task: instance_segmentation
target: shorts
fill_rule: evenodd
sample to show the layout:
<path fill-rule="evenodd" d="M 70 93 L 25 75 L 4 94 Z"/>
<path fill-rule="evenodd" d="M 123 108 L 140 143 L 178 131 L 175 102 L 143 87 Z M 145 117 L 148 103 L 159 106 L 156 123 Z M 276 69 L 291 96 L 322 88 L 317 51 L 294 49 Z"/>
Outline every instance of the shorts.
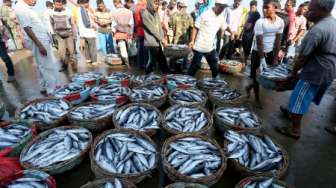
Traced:
<path fill-rule="evenodd" d="M 310 104 L 313 102 L 317 105 L 319 105 L 325 93 L 330 85 L 331 84 L 316 85 L 304 80 L 300 79 L 296 85 L 291 95 L 289 102 L 288 109 L 290 113 L 302 115 L 308 112 Z"/>

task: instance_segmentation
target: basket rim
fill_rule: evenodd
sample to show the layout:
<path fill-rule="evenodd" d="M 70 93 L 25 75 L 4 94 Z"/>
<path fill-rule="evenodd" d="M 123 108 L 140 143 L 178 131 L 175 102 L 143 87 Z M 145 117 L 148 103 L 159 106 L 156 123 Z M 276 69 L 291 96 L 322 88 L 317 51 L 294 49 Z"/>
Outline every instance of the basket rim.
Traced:
<path fill-rule="evenodd" d="M 131 94 L 128 96 L 131 102 L 134 103 L 150 103 L 163 100 L 163 99 L 167 98 L 168 93 L 169 95 L 167 87 L 164 86 L 165 85 L 159 84 L 152 84 L 154 83 L 151 84 L 141 85 L 134 88 L 132 89 L 140 89 L 145 87 L 149 85 L 163 86 L 162 87 L 164 89 L 164 93 L 160 98 L 156 99 L 135 99 Z"/>
<path fill-rule="evenodd" d="M 207 94 L 203 91 L 199 89 L 195 88 L 192 88 L 184 89 L 177 88 L 173 90 L 169 93 L 168 97 L 171 104 L 172 105 L 179 104 L 187 106 L 199 105 L 203 105 L 203 103 L 205 104 L 207 102 L 208 98 Z M 203 96 L 204 96 L 203 100 L 200 102 L 189 102 L 183 103 L 176 101 L 178 100 L 173 99 L 172 95 L 176 92 L 179 91 L 185 91 L 187 90 L 198 90 L 202 95 Z"/>
<path fill-rule="evenodd" d="M 122 185 L 126 187 L 124 188 L 136 188 L 136 186 L 131 182 L 126 179 L 114 177 L 109 177 L 111 178 L 96 179 L 92 181 L 90 181 L 80 187 L 81 188 L 93 188 L 95 186 L 100 186 L 105 183 L 110 181 L 114 181 L 115 179 L 119 179 L 117 180 L 121 181 Z"/>
<path fill-rule="evenodd" d="M 267 178 L 273 178 L 273 181 L 276 183 L 286 187 L 286 188 L 290 188 L 290 184 L 289 186 L 286 182 L 279 179 L 275 177 L 271 176 L 262 176 L 258 175 L 256 176 L 250 176 L 243 179 L 239 181 L 235 187 L 236 188 L 243 188 L 246 184 L 250 182 L 250 181 L 257 180 L 257 181 L 260 180 Z"/>
<path fill-rule="evenodd" d="M 28 128 L 29 128 L 30 132 L 29 134 L 28 134 L 24 137 L 17 143 L 11 146 L 7 146 L 13 148 L 19 147 L 22 143 L 23 144 L 28 140 L 33 137 L 32 126 L 34 125 L 30 125 L 30 123 L 24 121 L 20 121 L 19 120 L 15 121 L 10 121 L 10 125 L 0 126 L 0 130 L 2 128 L 7 127 L 13 124 L 19 124 L 24 126 Z M 5 148 L 7 147 L 5 147 L 1 148 L 0 146 L 0 151 Z"/>
<path fill-rule="evenodd" d="M 213 78 L 211 77 L 205 77 L 197 81 L 197 85 L 200 89 L 209 90 L 216 88 L 218 88 L 217 86 L 211 87 L 207 87 L 209 86 L 204 85 L 203 81 L 208 78 Z M 216 78 L 222 80 L 226 82 L 226 86 L 222 86 L 219 88 L 223 87 L 224 88 L 229 88 L 230 86 L 230 84 L 223 78 Z"/>

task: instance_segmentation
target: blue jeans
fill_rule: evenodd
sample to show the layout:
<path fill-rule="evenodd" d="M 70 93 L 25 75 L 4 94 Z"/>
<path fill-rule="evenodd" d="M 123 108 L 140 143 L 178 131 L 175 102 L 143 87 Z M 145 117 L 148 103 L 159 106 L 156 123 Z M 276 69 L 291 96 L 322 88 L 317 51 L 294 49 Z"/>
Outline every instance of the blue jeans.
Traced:
<path fill-rule="evenodd" d="M 14 67 L 12 61 L 7 52 L 7 50 L 5 44 L 2 40 L 0 36 L 0 56 L 1 58 L 4 62 L 6 66 L 7 70 L 7 74 L 10 76 L 14 76 Z"/>
<path fill-rule="evenodd" d="M 102 51 L 103 55 L 106 55 L 108 53 L 115 53 L 113 41 L 112 34 L 110 33 L 98 33 L 98 37 L 100 49 Z"/>

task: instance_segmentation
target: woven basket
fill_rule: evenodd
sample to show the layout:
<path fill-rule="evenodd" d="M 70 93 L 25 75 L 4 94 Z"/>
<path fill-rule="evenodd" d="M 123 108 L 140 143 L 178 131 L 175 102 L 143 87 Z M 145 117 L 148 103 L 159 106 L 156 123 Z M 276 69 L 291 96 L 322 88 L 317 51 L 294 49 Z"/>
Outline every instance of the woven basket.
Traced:
<path fill-rule="evenodd" d="M 217 97 L 212 94 L 212 91 L 215 89 L 213 89 L 208 92 L 209 99 L 212 104 L 218 107 L 234 107 L 243 105 L 246 101 L 247 99 L 247 95 L 242 92 L 237 90 L 241 95 L 241 96 L 235 99 L 231 100 L 224 100 Z M 218 89 L 217 87 L 216 89 Z"/>
<path fill-rule="evenodd" d="M 229 164 L 232 166 L 235 171 L 243 177 L 256 176 L 271 176 L 279 178 L 283 177 L 286 173 L 289 166 L 289 156 L 286 150 L 278 143 L 273 139 L 271 138 L 273 142 L 281 151 L 283 158 L 283 162 L 281 168 L 277 170 L 274 172 L 263 172 L 253 171 L 248 168 L 241 165 L 237 160 L 233 159 L 228 159 Z M 261 137 L 265 136 L 265 134 L 259 133 L 252 133 L 245 131 L 237 131 L 238 133 L 243 134 L 251 134 Z M 224 150 L 226 150 L 227 146 L 229 143 L 230 142 L 225 139 L 224 142 Z"/>
<path fill-rule="evenodd" d="M 148 108 L 150 108 L 157 112 L 159 115 L 158 120 L 158 124 L 160 125 L 162 121 L 162 117 L 161 113 L 156 107 L 149 104 L 143 103 L 133 103 L 126 105 L 120 108 L 113 113 L 113 123 L 117 129 L 128 129 L 126 128 L 121 127 L 116 119 L 116 116 L 118 112 L 126 109 L 133 106 L 142 106 Z M 144 132 L 145 133 L 149 136 L 153 136 L 159 131 L 159 127 L 158 129 L 146 129 L 145 131 L 135 130 L 136 131 Z M 133 130 L 135 129 L 130 129 Z"/>
<path fill-rule="evenodd" d="M 77 105 L 83 102 L 89 98 L 90 88 L 91 87 L 86 87 L 88 88 L 84 88 L 86 89 L 80 92 L 76 92 L 69 95 L 63 97 L 62 99 L 63 99 L 67 101 L 71 104 L 73 105 Z M 57 98 L 56 96 L 55 98 Z"/>
<path fill-rule="evenodd" d="M 214 122 L 217 128 L 224 133 L 228 130 L 241 131 L 245 131 L 253 133 L 257 133 L 260 132 L 261 128 L 261 126 L 253 128 L 245 128 L 238 125 L 230 125 L 221 118 L 218 116 L 218 112 L 223 109 L 225 109 L 228 107 L 219 107 L 221 108 L 217 108 L 213 114 Z M 262 123 L 260 119 L 258 118 L 260 124 Z"/>
<path fill-rule="evenodd" d="M 39 131 L 43 131 L 54 128 L 60 126 L 69 124 L 68 123 L 67 114 L 65 114 L 57 120 L 50 124 L 43 123 L 39 122 L 34 122 L 28 119 L 27 120 L 23 120 L 35 125 Z M 30 101 L 26 103 L 21 107 L 17 108 L 15 114 L 15 119 L 20 120 L 20 111 L 29 105 L 46 101 L 56 100 L 60 100 L 59 99 L 51 98 L 44 98 L 42 99 L 37 99 Z M 70 105 L 67 101 L 63 101 L 66 102 L 70 107 L 71 110 L 71 103 Z"/>
<path fill-rule="evenodd" d="M 191 183 L 177 182 L 178 183 L 174 183 L 166 186 L 165 188 L 207 188 L 207 186 L 199 184 Z"/>
<path fill-rule="evenodd" d="M 238 64 L 237 65 L 233 65 L 227 62 L 228 61 L 224 61 L 219 64 L 219 69 L 223 72 L 225 73 L 236 74 L 241 72 L 243 67 L 244 67 L 243 64 L 243 63 L 238 62 Z"/>
<path fill-rule="evenodd" d="M 105 183 L 112 181 L 114 181 L 115 178 L 104 178 L 106 179 L 101 179 L 89 182 L 86 184 L 80 187 L 81 188 L 102 188 Z M 128 181 L 123 179 L 119 179 L 122 184 L 123 188 L 136 188 L 136 186 L 132 183 Z"/>
<path fill-rule="evenodd" d="M 213 122 L 212 116 L 211 115 L 206 109 L 199 107 L 194 107 L 199 110 L 200 110 L 205 113 L 208 120 L 208 121 L 207 125 L 202 128 L 201 130 L 194 132 L 190 132 L 188 133 L 198 134 L 207 134 L 210 129 L 211 129 Z M 186 133 L 188 132 L 180 132 L 176 130 L 169 127 L 166 122 L 165 118 L 167 115 L 171 110 L 171 109 L 176 107 L 177 106 L 183 106 L 181 105 L 176 105 L 169 108 L 165 111 L 163 115 L 161 127 L 168 133 L 172 135 L 183 134 L 181 133 Z"/>
<path fill-rule="evenodd" d="M 68 119 L 70 123 L 74 125 L 78 125 L 85 128 L 89 129 L 90 131 L 97 132 L 101 131 L 109 127 L 109 128 L 113 128 L 113 124 L 112 119 L 113 113 L 112 113 L 109 115 L 101 118 L 89 119 L 76 119 L 71 117 L 69 112 L 68 114 Z M 86 106 L 92 104 L 106 104 L 103 102 L 89 102 L 75 107 L 71 109 L 71 111 L 83 106 Z"/>
<path fill-rule="evenodd" d="M 142 86 L 152 84 L 164 84 L 166 80 L 166 77 L 165 76 L 161 76 L 160 79 L 156 80 L 146 81 L 142 81 L 136 80 L 132 78 L 131 77 L 130 83 L 130 87 L 133 88 Z"/>
<path fill-rule="evenodd" d="M 256 79 L 259 84 L 264 88 L 266 89 L 278 91 L 282 91 L 293 90 L 298 80 L 288 81 L 290 80 L 284 79 L 273 79 L 267 78 L 261 75 L 257 75 Z"/>
<path fill-rule="evenodd" d="M 189 47 L 188 46 L 182 47 L 177 47 L 179 48 L 174 47 L 177 45 L 169 45 L 165 47 L 164 52 L 165 56 L 171 58 L 183 58 L 188 57 L 188 56 L 191 51 Z"/>
<path fill-rule="evenodd" d="M 200 102 L 196 102 L 184 103 L 179 102 L 172 98 L 172 94 L 177 91 L 181 89 L 176 89 L 170 92 L 168 97 L 169 99 L 169 103 L 172 105 L 177 105 L 177 104 L 186 106 L 197 107 L 202 107 L 204 108 L 207 102 L 208 98 L 207 96 L 203 91 L 199 90 L 202 95 L 204 96 L 204 100 Z M 193 90 L 192 88 L 191 90 Z"/>
<path fill-rule="evenodd" d="M 168 89 L 166 87 L 162 87 L 164 88 L 164 95 L 162 96 L 158 99 L 139 99 L 133 98 L 130 94 L 129 98 L 132 103 L 144 103 L 149 104 L 158 108 L 159 108 L 166 103 L 166 102 L 168 95 Z M 133 89 L 140 89 L 146 86 L 140 86 Z"/>
<path fill-rule="evenodd" d="M 104 60 L 105 64 L 109 65 L 110 66 L 118 66 L 122 65 L 122 61 L 120 57 L 118 56 L 107 55 Z"/>
<path fill-rule="evenodd" d="M 266 178 L 272 178 L 270 175 L 269 177 L 263 176 L 254 176 L 250 177 L 247 177 L 240 181 L 235 187 L 236 188 L 244 188 L 245 185 L 252 181 L 260 181 Z M 289 185 L 285 182 L 278 179 L 273 179 L 273 182 L 286 188 L 293 188 L 293 187 Z"/>
<path fill-rule="evenodd" d="M 177 85 L 174 81 L 170 81 L 169 78 L 169 77 L 173 77 L 184 76 L 186 75 L 173 74 L 171 75 L 167 75 L 166 77 L 167 87 L 169 90 L 180 89 L 184 89 L 195 88 L 197 83 L 196 79 L 195 78 L 195 83 L 191 84 L 179 84 Z"/>
<path fill-rule="evenodd" d="M 98 101 L 108 103 L 115 103 L 119 106 L 121 106 L 127 103 L 128 101 L 128 96 L 124 95 L 116 96 L 116 98 L 111 100 L 99 100 L 98 97 L 99 96 L 97 96 L 91 91 L 90 93 L 90 97 L 92 101 Z M 100 85 L 103 86 L 105 85 Z M 119 86 L 122 87 L 124 86 Z"/>
<path fill-rule="evenodd" d="M 48 188 L 56 188 L 56 181 L 53 177 L 46 173 L 42 171 L 32 170 L 34 169 L 29 169 L 27 170 L 21 170 L 15 173 L 0 179 L 0 187 L 7 187 L 7 185 L 16 180 L 23 177 L 34 178 L 41 180 L 42 180 L 46 183 Z M 23 185 L 22 187 L 24 187 Z"/>
<path fill-rule="evenodd" d="M 111 177 L 115 178 L 126 179 L 136 184 L 139 183 L 146 178 L 151 176 L 152 171 L 157 168 L 159 157 L 157 153 L 156 160 L 154 166 L 146 171 L 140 173 L 134 174 L 127 174 L 113 173 L 106 170 L 100 167 L 95 160 L 94 151 L 97 144 L 100 140 L 105 138 L 107 135 L 115 133 L 121 133 L 128 134 L 136 136 L 139 136 L 150 142 L 155 148 L 157 148 L 156 144 L 151 140 L 149 136 L 148 136 L 144 133 L 131 130 L 119 129 L 115 129 L 113 130 L 109 130 L 104 132 L 95 138 L 90 153 L 91 168 L 97 179 L 98 178 L 107 178 Z"/>
<path fill-rule="evenodd" d="M 209 187 L 213 185 L 218 182 L 221 178 L 227 166 L 226 161 L 227 163 L 226 158 L 223 150 L 216 141 L 207 137 L 195 134 L 181 134 L 174 136 L 167 139 L 163 144 L 162 148 L 161 155 L 163 166 L 164 171 L 169 178 L 170 179 L 175 182 L 184 182 L 197 183 L 209 186 Z M 184 175 L 180 173 L 174 168 L 170 165 L 167 159 L 168 149 L 169 144 L 173 142 L 178 139 L 185 138 L 190 137 L 199 138 L 212 144 L 217 148 L 220 153 L 222 162 L 220 167 L 214 175 L 202 177 L 197 179 Z"/>
<path fill-rule="evenodd" d="M 60 129 L 64 130 L 76 128 L 82 128 L 78 126 L 64 126 L 62 127 L 58 127 L 41 133 L 26 145 L 22 151 L 20 157 L 20 162 L 22 166 L 26 169 L 34 169 L 43 171 L 48 173 L 52 175 L 59 174 L 64 173 L 62 172 L 68 171 L 72 169 L 81 163 L 84 158 L 86 154 L 89 150 L 92 143 L 93 136 L 89 131 L 89 141 L 86 148 L 83 151 L 82 150 L 78 156 L 72 158 L 72 159 L 55 164 L 51 165 L 52 166 L 38 168 L 26 162 L 22 162 L 23 153 L 24 154 L 25 154 L 33 144 L 52 133 L 55 129 Z"/>
<path fill-rule="evenodd" d="M 203 84 L 202 80 L 199 80 L 197 83 L 198 88 L 199 88 L 203 91 L 207 93 L 212 89 L 215 89 L 215 87 L 210 87 Z M 224 85 L 220 87 L 225 88 L 229 86 L 229 85 L 228 83 L 227 85 L 224 86 Z"/>

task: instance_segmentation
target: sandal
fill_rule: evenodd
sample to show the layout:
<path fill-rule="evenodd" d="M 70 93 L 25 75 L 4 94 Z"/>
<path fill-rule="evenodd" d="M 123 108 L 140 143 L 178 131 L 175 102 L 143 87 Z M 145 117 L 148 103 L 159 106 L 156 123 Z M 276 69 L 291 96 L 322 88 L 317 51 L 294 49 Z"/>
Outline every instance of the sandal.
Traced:
<path fill-rule="evenodd" d="M 330 133 L 336 135 L 336 126 L 328 126 L 330 127 L 325 127 L 325 130 Z"/>
<path fill-rule="evenodd" d="M 295 139 L 299 139 L 300 138 L 300 134 L 298 133 L 293 132 L 291 129 L 292 128 L 286 127 L 275 127 L 275 130 L 281 134 L 283 134 L 284 135 Z"/>

